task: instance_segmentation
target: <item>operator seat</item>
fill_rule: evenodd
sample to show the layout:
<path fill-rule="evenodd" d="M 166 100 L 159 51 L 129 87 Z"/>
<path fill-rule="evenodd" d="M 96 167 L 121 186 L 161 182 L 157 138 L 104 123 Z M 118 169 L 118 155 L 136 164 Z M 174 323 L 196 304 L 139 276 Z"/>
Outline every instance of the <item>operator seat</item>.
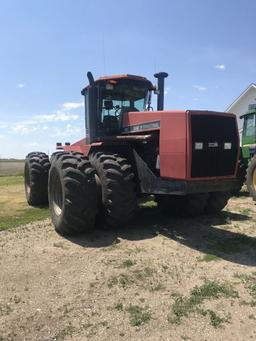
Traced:
<path fill-rule="evenodd" d="M 120 131 L 118 118 L 116 116 L 106 115 L 103 118 L 103 130 L 106 135 L 111 135 L 119 133 L 119 131 Z"/>
<path fill-rule="evenodd" d="M 118 119 L 117 117 L 110 114 L 110 111 L 114 109 L 113 102 L 112 100 L 104 100 L 104 109 L 107 110 L 107 115 L 104 116 L 103 119 L 102 125 L 104 133 L 104 134 L 109 135 L 113 135 L 119 132 L 119 128 Z"/>

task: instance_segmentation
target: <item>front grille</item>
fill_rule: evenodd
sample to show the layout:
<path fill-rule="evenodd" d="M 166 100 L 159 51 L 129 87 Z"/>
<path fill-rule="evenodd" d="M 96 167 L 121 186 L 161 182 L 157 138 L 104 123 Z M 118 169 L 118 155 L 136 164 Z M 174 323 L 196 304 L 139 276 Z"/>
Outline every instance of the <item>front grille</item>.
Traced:
<path fill-rule="evenodd" d="M 200 115 L 192 114 L 191 115 L 192 156 L 191 171 L 191 177 L 208 177 L 233 175 L 235 171 L 238 149 L 238 138 L 235 118 L 230 116 L 205 115 L 201 114 Z"/>

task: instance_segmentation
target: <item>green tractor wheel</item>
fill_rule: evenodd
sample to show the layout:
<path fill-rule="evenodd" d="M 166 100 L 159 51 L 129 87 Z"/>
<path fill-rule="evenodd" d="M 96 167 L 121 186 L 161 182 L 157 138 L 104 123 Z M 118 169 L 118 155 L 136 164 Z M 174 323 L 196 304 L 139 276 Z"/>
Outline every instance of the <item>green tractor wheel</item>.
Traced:
<path fill-rule="evenodd" d="M 254 201 L 256 201 L 256 155 L 253 156 L 248 165 L 246 177 L 246 182 L 247 188 Z"/>

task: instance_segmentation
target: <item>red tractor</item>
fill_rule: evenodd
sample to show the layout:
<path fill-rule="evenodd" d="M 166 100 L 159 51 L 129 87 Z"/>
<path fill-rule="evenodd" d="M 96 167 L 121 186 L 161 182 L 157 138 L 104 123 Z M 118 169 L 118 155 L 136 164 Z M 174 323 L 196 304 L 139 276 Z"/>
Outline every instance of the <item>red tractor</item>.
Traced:
<path fill-rule="evenodd" d="M 25 187 L 27 200 L 30 205 L 42 205 L 49 202 L 52 221 L 58 233 L 71 234 L 85 231 L 94 227 L 96 221 L 109 226 L 117 226 L 124 225 L 133 218 L 136 211 L 137 199 L 145 195 L 153 194 L 159 206 L 186 216 L 218 212 L 225 207 L 232 191 L 237 187 L 236 173 L 239 155 L 239 137 L 235 115 L 219 112 L 191 110 L 164 110 L 164 78 L 169 75 L 163 72 L 154 75 L 158 80 L 158 86 L 154 87 L 147 78 L 131 75 L 117 75 L 104 77 L 94 80 L 92 74 L 88 72 L 89 85 L 82 90 L 85 101 L 85 138 L 73 144 L 57 145 L 57 149 L 64 149 L 54 153 L 49 161 L 47 154 L 36 152 L 28 154 L 25 165 Z M 152 91 L 157 94 L 157 112 L 151 106 Z"/>

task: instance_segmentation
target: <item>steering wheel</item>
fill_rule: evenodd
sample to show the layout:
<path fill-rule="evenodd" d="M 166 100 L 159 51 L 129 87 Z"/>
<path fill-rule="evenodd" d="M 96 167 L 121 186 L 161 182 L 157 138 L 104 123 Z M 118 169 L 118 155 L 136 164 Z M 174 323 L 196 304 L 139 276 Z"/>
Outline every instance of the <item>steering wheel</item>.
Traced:
<path fill-rule="evenodd" d="M 115 116 L 118 117 L 119 117 L 121 112 L 121 107 L 119 105 L 115 105 L 117 106 L 114 106 L 115 112 Z"/>

